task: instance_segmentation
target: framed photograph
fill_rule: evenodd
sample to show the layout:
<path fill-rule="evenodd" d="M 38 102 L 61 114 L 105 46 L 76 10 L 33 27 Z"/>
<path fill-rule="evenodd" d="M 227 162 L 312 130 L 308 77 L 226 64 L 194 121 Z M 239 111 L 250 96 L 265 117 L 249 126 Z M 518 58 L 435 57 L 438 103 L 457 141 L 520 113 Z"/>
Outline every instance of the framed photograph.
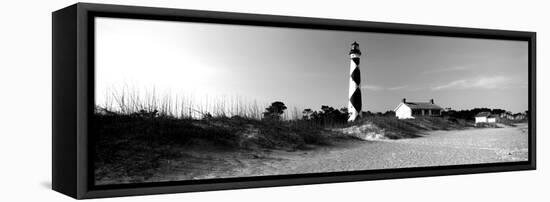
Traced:
<path fill-rule="evenodd" d="M 307 184 L 508 171 L 531 170 L 536 169 L 535 130 L 536 105 L 535 92 L 536 32 L 494 30 L 312 18 L 79 3 L 53 13 L 53 189 L 75 198 L 89 198 Z"/>

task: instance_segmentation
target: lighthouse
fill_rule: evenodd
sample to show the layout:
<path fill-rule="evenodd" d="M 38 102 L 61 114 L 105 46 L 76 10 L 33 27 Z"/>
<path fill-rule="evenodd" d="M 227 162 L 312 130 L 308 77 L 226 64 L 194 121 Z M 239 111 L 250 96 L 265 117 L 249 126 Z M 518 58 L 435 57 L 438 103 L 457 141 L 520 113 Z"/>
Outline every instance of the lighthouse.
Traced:
<path fill-rule="evenodd" d="M 351 49 L 349 53 L 350 59 L 350 71 L 349 90 L 349 94 L 348 111 L 350 115 L 348 122 L 354 121 L 361 116 L 362 103 L 360 83 L 361 82 L 360 75 L 360 70 L 359 68 L 361 52 L 359 48 L 359 43 L 355 42 L 351 44 Z"/>

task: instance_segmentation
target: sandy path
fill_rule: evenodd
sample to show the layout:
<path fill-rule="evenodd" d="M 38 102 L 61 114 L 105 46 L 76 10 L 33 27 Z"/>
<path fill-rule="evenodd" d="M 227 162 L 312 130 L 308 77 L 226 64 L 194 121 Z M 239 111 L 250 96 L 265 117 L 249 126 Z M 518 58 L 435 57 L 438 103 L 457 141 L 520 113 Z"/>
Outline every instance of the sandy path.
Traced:
<path fill-rule="evenodd" d="M 186 154 L 194 157 L 174 161 L 164 166 L 165 170 L 160 170 L 150 181 L 168 181 L 198 179 L 242 177 L 270 175 L 310 173 L 395 168 L 466 164 L 473 164 L 497 162 L 524 161 L 528 159 L 528 146 L 527 125 L 521 125 L 517 127 L 485 129 L 473 129 L 449 131 L 433 131 L 422 137 L 410 139 L 357 142 L 336 147 L 323 147 L 315 150 L 286 152 L 282 151 L 246 152 L 198 152 Z"/>
<path fill-rule="evenodd" d="M 238 169 L 234 174 L 241 176 L 290 174 L 376 169 L 448 165 L 489 163 L 494 162 L 526 161 L 528 157 L 527 125 L 521 125 L 513 128 L 473 129 L 454 131 L 433 131 L 421 138 L 365 142 L 355 144 L 350 147 L 324 149 L 319 151 L 305 152 L 279 152 L 271 154 L 271 158 L 280 160 L 273 160 L 257 164 L 252 161 L 247 161 L 250 166 Z"/>

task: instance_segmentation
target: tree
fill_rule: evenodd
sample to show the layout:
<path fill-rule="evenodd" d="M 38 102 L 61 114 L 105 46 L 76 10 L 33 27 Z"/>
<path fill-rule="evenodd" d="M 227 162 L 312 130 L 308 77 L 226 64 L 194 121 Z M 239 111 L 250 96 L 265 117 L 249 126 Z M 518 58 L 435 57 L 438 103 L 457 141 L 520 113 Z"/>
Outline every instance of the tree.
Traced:
<path fill-rule="evenodd" d="M 340 109 L 340 111 L 345 120 L 347 121 L 350 115 L 350 114 L 347 107 L 344 107 Z"/>
<path fill-rule="evenodd" d="M 498 115 L 506 113 L 506 110 L 502 109 L 492 109 L 491 112 L 493 114 Z"/>
<path fill-rule="evenodd" d="M 339 110 L 332 107 L 326 105 L 322 105 L 321 107 L 321 111 L 314 111 L 311 116 L 311 119 L 320 124 L 325 125 L 323 126 L 328 126 L 336 124 L 341 124 L 346 123 L 348 118 L 349 118 L 349 114 L 347 108 L 342 108 Z"/>
<path fill-rule="evenodd" d="M 374 116 L 374 114 L 370 111 L 366 111 L 365 113 L 364 111 L 362 115 L 368 117 Z"/>
<path fill-rule="evenodd" d="M 395 112 L 391 110 L 386 111 L 383 115 L 385 116 L 394 117 L 395 116 Z"/>
<path fill-rule="evenodd" d="M 266 111 L 262 114 L 264 115 L 264 119 L 280 120 L 281 116 L 287 108 L 283 102 L 279 101 L 274 101 L 270 106 L 266 108 Z"/>
<path fill-rule="evenodd" d="M 305 120 L 309 120 L 311 117 L 313 113 L 313 111 L 309 108 L 305 109 L 304 109 L 302 113 L 303 115 L 302 119 L 303 118 Z"/>

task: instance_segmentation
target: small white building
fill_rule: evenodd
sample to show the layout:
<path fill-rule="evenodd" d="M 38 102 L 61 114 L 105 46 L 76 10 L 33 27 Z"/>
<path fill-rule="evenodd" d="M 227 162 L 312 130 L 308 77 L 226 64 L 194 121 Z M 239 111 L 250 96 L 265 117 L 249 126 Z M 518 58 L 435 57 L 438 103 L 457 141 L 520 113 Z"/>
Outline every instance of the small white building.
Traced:
<path fill-rule="evenodd" d="M 442 113 L 443 108 L 435 104 L 434 105 L 434 100 L 432 99 L 428 102 L 407 102 L 405 98 L 404 98 L 400 104 L 394 109 L 395 115 L 400 119 L 414 119 L 415 117 L 426 116 L 441 116 L 441 111 Z"/>
<path fill-rule="evenodd" d="M 475 122 L 476 124 L 481 123 L 496 123 L 497 121 L 496 116 L 493 115 L 489 112 L 479 112 L 475 117 Z"/>

